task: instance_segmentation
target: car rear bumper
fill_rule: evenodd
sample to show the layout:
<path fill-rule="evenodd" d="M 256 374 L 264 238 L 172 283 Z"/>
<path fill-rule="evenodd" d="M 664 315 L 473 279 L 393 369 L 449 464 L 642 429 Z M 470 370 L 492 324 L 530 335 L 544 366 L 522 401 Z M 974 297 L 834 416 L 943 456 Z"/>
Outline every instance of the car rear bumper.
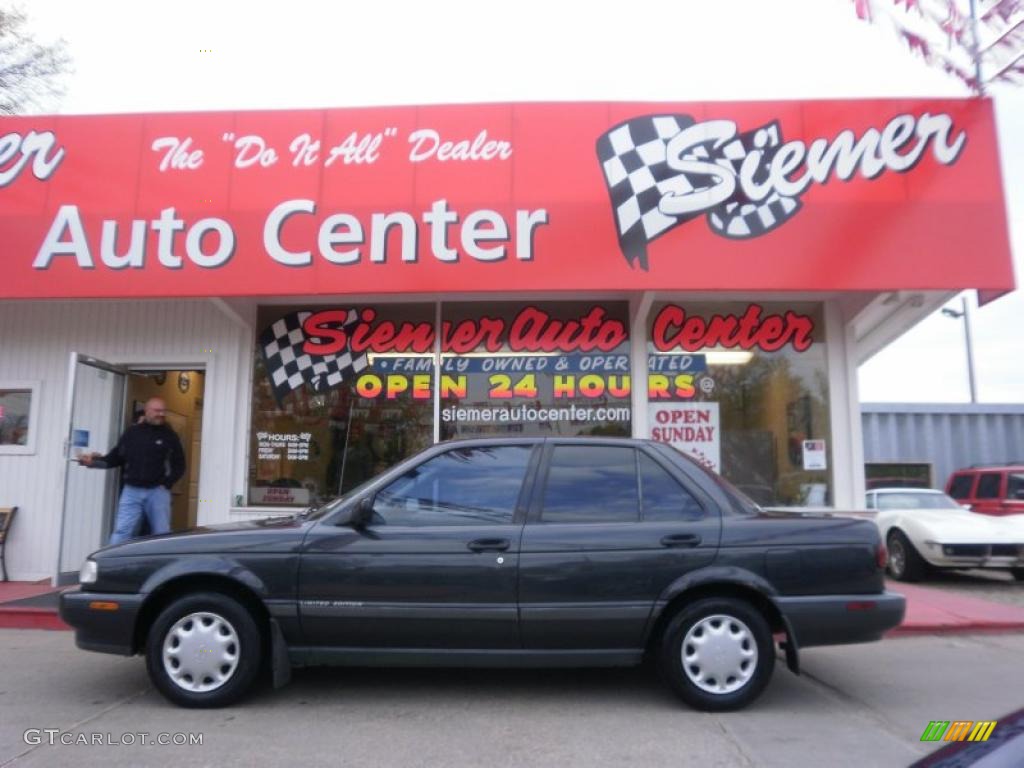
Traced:
<path fill-rule="evenodd" d="M 134 594 L 96 593 L 83 591 L 79 588 L 63 592 L 60 599 L 60 615 L 64 622 L 74 628 L 76 644 L 81 649 L 124 655 L 135 654 L 134 639 L 136 620 L 143 601 L 143 596 Z"/>
<path fill-rule="evenodd" d="M 886 592 L 881 594 L 860 595 L 775 597 L 774 601 L 793 632 L 796 646 L 800 648 L 815 646 L 867 642 L 878 640 L 888 631 L 899 625 L 904 618 L 906 602 L 902 595 Z"/>

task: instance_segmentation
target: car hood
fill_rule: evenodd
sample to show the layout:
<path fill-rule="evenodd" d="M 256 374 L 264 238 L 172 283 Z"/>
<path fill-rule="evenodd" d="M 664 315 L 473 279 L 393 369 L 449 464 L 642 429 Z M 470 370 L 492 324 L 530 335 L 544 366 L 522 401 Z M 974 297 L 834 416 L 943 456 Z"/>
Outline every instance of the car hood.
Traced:
<path fill-rule="evenodd" d="M 894 514 L 905 520 L 914 522 L 930 531 L 936 540 L 941 543 L 1024 543 L 1024 516 L 998 517 L 974 513 L 966 510 L 944 509 L 902 510 Z"/>
<path fill-rule="evenodd" d="M 93 559 L 162 554 L 248 552 L 274 552 L 289 551 L 300 544 L 306 533 L 316 521 L 305 520 L 297 516 L 287 516 L 195 527 L 184 531 L 146 537 L 106 547 L 92 554 Z"/>

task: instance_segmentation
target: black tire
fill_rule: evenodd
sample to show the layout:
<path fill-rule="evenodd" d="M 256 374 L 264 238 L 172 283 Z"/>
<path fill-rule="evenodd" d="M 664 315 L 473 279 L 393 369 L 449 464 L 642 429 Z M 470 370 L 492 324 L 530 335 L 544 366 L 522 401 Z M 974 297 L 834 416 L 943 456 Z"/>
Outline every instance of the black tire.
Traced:
<path fill-rule="evenodd" d="M 146 645 L 147 670 L 154 685 L 172 703 L 189 708 L 222 707 L 235 702 L 249 691 L 259 673 L 263 651 L 260 630 L 248 609 L 232 598 L 217 592 L 202 592 L 185 595 L 176 599 L 159 614 L 149 630 Z M 169 649 L 167 665 L 164 659 L 165 642 L 174 647 L 183 647 L 189 654 L 183 658 Z M 176 663 L 182 682 L 178 683 L 167 669 Z M 204 653 L 217 654 L 207 661 Z M 197 690 L 188 689 L 189 685 L 196 686 Z"/>
<path fill-rule="evenodd" d="M 659 662 L 662 677 L 677 695 L 692 708 L 705 711 L 725 711 L 743 708 L 755 700 L 763 691 L 771 677 L 774 668 L 775 658 L 771 629 L 762 614 L 748 602 L 731 598 L 706 598 L 688 605 L 669 621 L 662 635 Z M 718 654 L 706 660 L 711 666 L 702 665 L 698 650 L 693 641 L 720 629 L 727 634 L 720 652 L 735 658 L 737 675 L 732 677 L 727 670 L 734 665 L 730 659 L 721 675 L 729 675 L 724 682 L 715 679 L 716 666 L 724 661 Z M 689 663 L 684 661 L 684 651 L 695 657 Z"/>
<path fill-rule="evenodd" d="M 888 559 L 887 569 L 890 576 L 897 580 L 907 582 L 918 582 L 927 574 L 927 564 L 903 532 L 898 530 L 892 530 L 887 537 Z"/>
<path fill-rule="evenodd" d="M 1024 581 L 1024 568 L 1011 568 L 1010 571 L 1015 580 L 1020 581 Z"/>

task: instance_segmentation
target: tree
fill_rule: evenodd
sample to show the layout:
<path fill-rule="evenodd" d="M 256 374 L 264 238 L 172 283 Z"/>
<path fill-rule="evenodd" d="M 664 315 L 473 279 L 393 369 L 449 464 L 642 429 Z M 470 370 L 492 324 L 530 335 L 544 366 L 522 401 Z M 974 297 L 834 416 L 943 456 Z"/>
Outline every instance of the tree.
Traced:
<path fill-rule="evenodd" d="M 852 0 L 857 16 L 865 22 L 888 25 L 910 48 L 927 62 L 958 78 L 976 95 L 984 95 L 988 86 L 997 83 L 1024 84 L 1024 0 Z"/>
<path fill-rule="evenodd" d="M 19 8 L 9 9 L 0 9 L 0 115 L 9 115 L 31 111 L 43 111 L 52 108 L 51 104 L 64 93 L 60 79 L 70 70 L 71 60 L 65 49 L 64 41 L 60 40 L 50 46 L 36 43 L 26 29 L 27 17 Z"/>

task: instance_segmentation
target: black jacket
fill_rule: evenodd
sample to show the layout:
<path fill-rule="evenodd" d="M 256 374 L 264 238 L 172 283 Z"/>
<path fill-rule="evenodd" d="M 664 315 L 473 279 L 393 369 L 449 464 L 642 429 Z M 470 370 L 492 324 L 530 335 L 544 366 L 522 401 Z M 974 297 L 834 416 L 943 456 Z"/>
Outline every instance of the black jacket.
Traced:
<path fill-rule="evenodd" d="M 94 466 L 106 468 L 124 467 L 122 481 L 127 485 L 149 488 L 162 485 L 170 489 L 185 472 L 184 452 L 178 436 L 168 425 L 134 424 L 124 432 L 117 444 L 109 453 L 94 462 Z"/>

